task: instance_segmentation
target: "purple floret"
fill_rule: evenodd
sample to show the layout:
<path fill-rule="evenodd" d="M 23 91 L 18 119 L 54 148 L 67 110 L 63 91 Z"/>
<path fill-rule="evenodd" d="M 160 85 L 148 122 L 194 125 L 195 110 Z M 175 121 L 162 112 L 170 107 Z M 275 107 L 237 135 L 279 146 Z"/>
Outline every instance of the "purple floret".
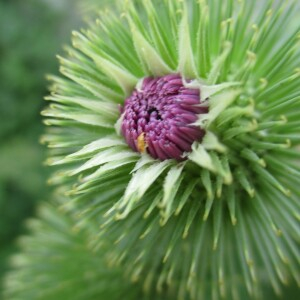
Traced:
<path fill-rule="evenodd" d="M 199 89 L 194 89 L 186 88 L 183 83 L 182 78 L 179 74 L 171 74 L 166 76 L 154 78 L 148 77 L 143 80 L 141 90 L 135 89 L 130 97 L 126 99 L 122 112 L 124 113 L 121 129 L 127 143 L 134 151 L 141 152 L 147 151 L 153 158 L 162 160 L 169 159 L 184 160 L 183 153 L 191 151 L 191 147 L 194 141 L 200 141 L 206 132 L 198 126 L 190 125 L 197 120 L 199 114 L 203 114 L 208 112 L 208 108 L 201 105 L 200 94 Z"/>

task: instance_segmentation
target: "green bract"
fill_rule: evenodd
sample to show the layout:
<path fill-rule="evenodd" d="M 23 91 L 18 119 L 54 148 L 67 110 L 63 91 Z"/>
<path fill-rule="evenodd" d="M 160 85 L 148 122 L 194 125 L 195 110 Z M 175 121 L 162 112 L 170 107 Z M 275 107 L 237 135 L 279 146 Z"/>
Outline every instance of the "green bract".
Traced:
<path fill-rule="evenodd" d="M 299 254 L 297 248 L 299 224 L 300 144 L 300 70 L 299 27 L 295 26 L 299 13 L 296 2 L 291 0 L 276 4 L 272 1 L 201 0 L 197 1 L 145 0 L 136 2 L 126 1 L 120 13 L 104 12 L 88 29 L 73 33 L 73 47 L 67 47 L 67 58 L 59 57 L 63 77 L 51 77 L 52 83 L 49 108 L 44 111 L 45 123 L 51 126 L 42 140 L 52 149 L 48 164 L 61 166 L 52 179 L 71 199 L 64 206 L 76 212 L 79 228 L 87 228 L 91 223 L 99 225 L 99 233 L 93 237 L 92 245 L 98 249 L 111 243 L 107 256 L 111 265 L 120 265 L 132 280 L 142 282 L 146 293 L 155 289 L 159 292 L 176 291 L 177 299 L 244 299 L 244 289 L 250 298 L 263 298 L 261 286 L 271 285 L 276 294 L 280 294 L 281 286 L 295 280 L 299 284 Z M 174 160 L 157 161 L 147 155 L 133 152 L 120 134 L 120 114 L 118 108 L 144 77 L 165 75 L 178 72 L 186 79 L 193 79 L 185 85 L 200 89 L 201 97 L 209 103 L 209 114 L 200 115 L 196 124 L 207 131 L 202 143 L 195 142 L 187 160 L 180 163 Z"/>
<path fill-rule="evenodd" d="M 143 296 L 141 287 L 135 286 L 131 283 L 125 280 L 121 268 L 116 268 L 108 270 L 106 266 L 105 261 L 99 251 L 93 251 L 88 245 L 88 236 L 97 229 L 91 225 L 88 231 L 76 232 L 73 228 L 74 222 L 70 216 L 57 211 L 53 205 L 44 205 L 38 210 L 39 220 L 28 220 L 27 226 L 32 232 L 31 236 L 24 237 L 19 240 L 19 244 L 22 248 L 22 253 L 14 255 L 11 259 L 12 266 L 18 270 L 15 272 L 11 272 L 7 277 L 5 283 L 6 288 L 3 299 L 18 300 L 30 299 L 43 300 L 90 300 L 94 299 L 121 300 L 125 294 L 127 299 L 139 299 L 152 300 L 154 295 Z"/>

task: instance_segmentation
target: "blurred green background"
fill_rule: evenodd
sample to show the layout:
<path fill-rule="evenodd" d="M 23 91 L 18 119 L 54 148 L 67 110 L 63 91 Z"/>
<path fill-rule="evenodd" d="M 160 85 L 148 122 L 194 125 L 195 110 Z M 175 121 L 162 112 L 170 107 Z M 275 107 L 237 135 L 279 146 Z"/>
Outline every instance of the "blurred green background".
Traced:
<path fill-rule="evenodd" d="M 1 278 L 8 267 L 7 257 L 17 249 L 14 242 L 19 235 L 25 231 L 23 224 L 25 219 L 34 215 L 37 202 L 48 199 L 50 190 L 46 183 L 49 170 L 42 165 L 45 157 L 45 148 L 39 144 L 39 138 L 43 131 L 43 127 L 40 112 L 45 104 L 43 98 L 47 93 L 47 83 L 44 75 L 48 73 L 57 74 L 58 66 L 55 54 L 62 52 L 62 45 L 69 42 L 70 31 L 79 27 L 80 14 L 77 1 L 72 0 L 0 0 L 0 295 L 1 293 Z"/>

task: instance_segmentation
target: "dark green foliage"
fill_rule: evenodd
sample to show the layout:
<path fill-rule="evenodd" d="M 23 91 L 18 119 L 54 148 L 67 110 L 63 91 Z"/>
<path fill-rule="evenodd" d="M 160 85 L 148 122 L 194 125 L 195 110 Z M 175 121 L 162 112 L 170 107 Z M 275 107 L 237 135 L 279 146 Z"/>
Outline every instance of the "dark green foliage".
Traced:
<path fill-rule="evenodd" d="M 27 217 L 33 214 L 36 202 L 47 198 L 49 192 L 45 182 L 48 176 L 47 171 L 42 165 L 44 158 L 44 150 L 38 141 L 43 129 L 39 112 L 44 104 L 43 97 L 47 92 L 45 73 L 52 73 L 56 72 L 58 65 L 54 55 L 61 49 L 62 42 L 69 36 L 70 29 L 74 27 L 78 19 L 72 10 L 61 7 L 50 6 L 45 1 L 37 0 L 9 0 L 11 1 L 0 1 L 0 150 L 0 277 L 6 269 L 6 258 L 13 249 L 11 244 L 16 236 L 22 231 L 22 221 Z M 70 1 L 63 1 L 65 6 Z"/>
<path fill-rule="evenodd" d="M 25 1 L 13 0 L 6 3 L 0 3 L 0 48 L 1 58 L 0 67 L 1 89 L 0 112 L 1 125 L 0 130 L 0 139 L 9 138 L 13 135 L 22 133 L 30 130 L 32 126 L 40 127 L 39 114 L 43 104 L 42 98 L 46 92 L 46 87 L 45 72 L 54 73 L 57 69 L 57 63 L 54 56 L 60 48 L 62 40 L 69 32 L 66 18 L 66 12 L 50 7 L 42 1 L 34 0 Z"/>

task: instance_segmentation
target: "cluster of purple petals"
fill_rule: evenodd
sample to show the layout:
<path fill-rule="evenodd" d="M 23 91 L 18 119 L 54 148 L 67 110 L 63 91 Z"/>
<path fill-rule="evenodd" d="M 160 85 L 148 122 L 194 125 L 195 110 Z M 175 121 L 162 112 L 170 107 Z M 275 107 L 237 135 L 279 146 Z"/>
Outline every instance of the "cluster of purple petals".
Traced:
<path fill-rule="evenodd" d="M 198 118 L 197 114 L 207 113 L 208 108 L 204 106 L 200 106 L 200 93 L 199 89 L 194 89 L 186 88 L 183 83 L 182 78 L 179 74 L 171 74 L 161 77 L 154 78 L 150 77 L 144 79 L 140 90 L 135 89 L 130 97 L 126 99 L 124 106 L 121 110 L 124 114 L 121 129 L 127 143 L 134 151 L 141 152 L 147 151 L 153 158 L 162 160 L 169 159 L 183 160 L 183 152 L 191 152 L 191 146 L 195 140 L 201 141 L 205 133 L 200 127 L 192 125 Z"/>

